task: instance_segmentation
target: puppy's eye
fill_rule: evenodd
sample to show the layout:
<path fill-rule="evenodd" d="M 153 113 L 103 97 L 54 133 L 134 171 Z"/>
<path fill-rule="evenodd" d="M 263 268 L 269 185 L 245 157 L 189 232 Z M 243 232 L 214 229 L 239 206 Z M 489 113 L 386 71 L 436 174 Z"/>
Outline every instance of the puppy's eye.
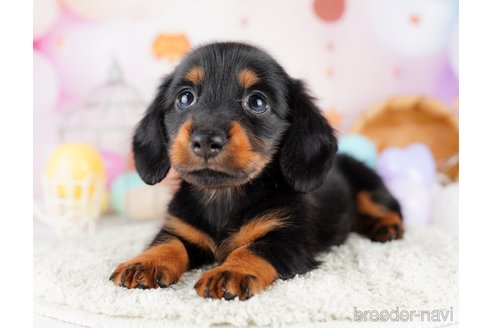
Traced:
<path fill-rule="evenodd" d="M 254 113 L 259 114 L 264 113 L 269 107 L 268 103 L 267 102 L 266 97 L 260 94 L 255 93 L 250 95 L 249 95 L 244 99 L 243 103 L 243 107 L 244 107 Z"/>
<path fill-rule="evenodd" d="M 196 98 L 194 94 L 191 90 L 182 90 L 178 95 L 176 99 L 176 106 L 180 109 L 185 109 L 191 106 L 196 102 Z"/>

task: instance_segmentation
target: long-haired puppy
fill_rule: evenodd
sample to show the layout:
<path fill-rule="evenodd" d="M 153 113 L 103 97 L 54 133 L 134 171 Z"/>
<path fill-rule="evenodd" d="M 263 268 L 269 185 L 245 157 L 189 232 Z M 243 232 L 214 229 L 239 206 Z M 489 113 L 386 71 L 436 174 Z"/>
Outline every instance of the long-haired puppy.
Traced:
<path fill-rule="evenodd" d="M 337 155 L 337 140 L 333 130 L 313 102 L 302 82 L 289 76 L 270 55 L 250 45 L 229 42 L 205 45 L 191 52 L 162 83 L 153 102 L 136 129 L 133 141 L 133 149 L 138 172 L 145 182 L 152 185 L 161 181 L 172 166 L 182 178 L 179 189 L 169 205 L 164 225 L 147 248 L 139 255 L 119 265 L 109 278 L 117 285 L 128 288 L 164 288 L 176 283 L 184 272 L 206 264 L 216 263 L 215 267 L 203 273 L 195 285 L 196 292 L 204 298 L 247 299 L 263 290 L 278 279 L 287 279 L 317 267 L 316 254 L 344 242 L 349 232 L 354 231 L 380 242 L 402 238 L 403 228 L 400 207 L 376 173 L 362 163 L 346 155 Z"/>

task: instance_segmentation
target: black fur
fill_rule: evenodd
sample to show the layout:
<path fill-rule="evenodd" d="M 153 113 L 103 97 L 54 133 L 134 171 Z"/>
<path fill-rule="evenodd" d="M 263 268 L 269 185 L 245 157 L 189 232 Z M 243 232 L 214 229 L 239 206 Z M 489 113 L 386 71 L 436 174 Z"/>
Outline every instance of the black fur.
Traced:
<path fill-rule="evenodd" d="M 186 120 L 192 117 L 194 130 L 201 129 L 228 133 L 232 121 L 240 122 L 250 139 L 263 141 L 252 145 L 256 153 L 270 157 L 268 164 L 252 177 L 245 179 L 244 172 L 223 167 L 224 172 L 231 175 L 230 179 L 209 171 L 200 171 L 202 176 L 192 175 L 186 167 L 177 168 L 183 179 L 180 187 L 169 205 L 168 212 L 211 236 L 218 245 L 255 216 L 276 209 L 289 209 L 291 222 L 288 227 L 272 231 L 249 245 L 249 249 L 272 264 L 283 279 L 308 271 L 316 267 L 316 255 L 332 246 L 343 243 L 358 216 L 356 201 L 357 193 L 363 190 L 377 194 L 375 201 L 400 214 L 399 205 L 389 193 L 376 173 L 351 157 L 336 155 L 337 143 L 334 131 L 320 113 L 301 81 L 291 78 L 276 61 L 263 51 L 248 45 L 237 43 L 214 43 L 197 49 L 187 56 L 171 75 L 165 79 L 155 99 L 136 130 L 133 146 L 137 170 L 147 184 L 155 184 L 164 178 L 170 167 L 170 143 Z M 252 90 L 242 90 L 235 81 L 238 71 L 248 67 L 260 76 L 260 83 L 253 88 L 265 94 L 271 107 L 264 114 L 254 114 L 244 109 L 241 100 Z M 189 254 L 191 268 L 215 261 L 212 254 L 184 241 Z M 183 87 L 192 87 L 198 98 L 196 104 L 188 110 L 178 110 L 175 105 L 176 96 Z M 204 79 L 197 85 L 191 85 L 184 78 L 188 69 L 198 65 L 204 69 Z M 169 233 L 163 229 L 151 245 L 163 242 Z"/>
<path fill-rule="evenodd" d="M 165 93 L 172 81 L 172 76 L 168 76 L 160 87 L 156 97 L 148 109 L 145 115 L 137 127 L 133 140 L 133 149 L 136 168 L 144 182 L 151 185 L 158 183 L 166 176 L 170 168 L 169 159 L 165 150 L 168 143 L 168 135 L 165 127 L 163 106 L 166 106 L 165 97 Z"/>

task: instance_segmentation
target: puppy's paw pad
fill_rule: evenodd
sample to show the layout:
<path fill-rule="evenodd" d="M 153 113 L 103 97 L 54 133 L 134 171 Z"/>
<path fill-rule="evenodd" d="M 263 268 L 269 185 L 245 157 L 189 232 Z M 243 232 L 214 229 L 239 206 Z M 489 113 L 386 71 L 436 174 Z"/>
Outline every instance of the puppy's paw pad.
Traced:
<path fill-rule="evenodd" d="M 144 289 L 155 288 L 163 288 L 175 283 L 177 279 L 171 275 L 164 265 L 158 264 L 154 262 L 134 261 L 129 261 L 119 265 L 111 275 L 109 279 L 119 286 L 133 289 L 134 288 Z"/>
<path fill-rule="evenodd" d="M 404 230 L 403 224 L 400 217 L 396 214 L 391 214 L 391 219 L 386 219 L 384 224 L 380 224 L 375 227 L 371 235 L 371 238 L 373 241 L 384 242 L 401 239 L 403 238 Z"/>
<path fill-rule="evenodd" d="M 195 285 L 196 290 L 198 295 L 202 297 L 207 298 L 231 300 L 237 297 L 241 300 L 245 300 L 248 299 L 262 289 L 256 276 L 242 272 L 239 270 L 228 269 L 224 270 L 219 267 L 204 273 Z"/>

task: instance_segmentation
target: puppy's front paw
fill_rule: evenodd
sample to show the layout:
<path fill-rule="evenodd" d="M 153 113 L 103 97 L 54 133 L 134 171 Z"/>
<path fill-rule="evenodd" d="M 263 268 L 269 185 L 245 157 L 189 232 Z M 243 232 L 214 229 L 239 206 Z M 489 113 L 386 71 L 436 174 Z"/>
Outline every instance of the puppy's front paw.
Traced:
<path fill-rule="evenodd" d="M 140 255 L 130 260 L 119 265 L 109 278 L 117 285 L 128 288 L 139 288 L 143 289 L 163 287 L 167 287 L 176 282 L 188 267 L 188 256 L 185 248 L 181 241 L 174 239 L 165 243 L 150 247 Z"/>
<path fill-rule="evenodd" d="M 375 225 L 370 236 L 373 241 L 384 242 L 400 239 L 403 237 L 404 232 L 404 228 L 401 217 L 395 213 L 388 213 L 384 218 L 384 220 L 382 220 Z"/>
<path fill-rule="evenodd" d="M 160 263 L 153 261 L 145 261 L 145 259 L 139 258 L 120 264 L 110 276 L 110 280 L 121 287 L 147 289 L 151 288 L 166 287 L 176 282 L 179 278 L 172 274 L 165 264 Z"/>
<path fill-rule="evenodd" d="M 233 300 L 236 296 L 241 300 L 245 300 L 249 298 L 266 287 L 262 282 L 256 275 L 247 273 L 237 269 L 224 269 L 219 267 L 204 273 L 195 285 L 196 292 L 202 297 L 207 298 Z"/>

